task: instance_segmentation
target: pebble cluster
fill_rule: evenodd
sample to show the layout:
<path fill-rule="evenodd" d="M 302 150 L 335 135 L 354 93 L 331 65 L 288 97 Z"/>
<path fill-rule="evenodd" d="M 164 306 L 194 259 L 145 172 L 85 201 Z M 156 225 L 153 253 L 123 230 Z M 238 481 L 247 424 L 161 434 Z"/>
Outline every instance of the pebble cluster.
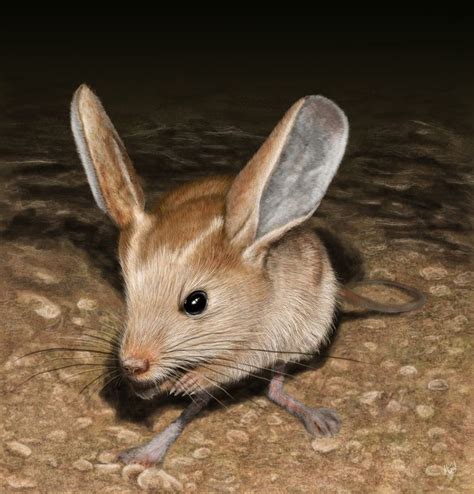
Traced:
<path fill-rule="evenodd" d="M 163 465 L 146 468 L 140 465 L 122 465 L 116 461 L 116 452 L 149 439 L 176 417 L 181 405 L 166 405 L 148 421 L 137 424 L 116 418 L 111 406 L 91 392 L 90 396 L 77 395 L 88 374 L 77 377 L 78 369 L 68 368 L 39 376 L 20 388 L 16 386 L 44 364 L 40 356 L 17 360 L 18 355 L 60 342 L 64 336 L 76 338 L 100 326 L 105 310 L 121 311 L 121 300 L 85 251 L 70 245 L 38 246 L 30 245 L 0 246 L 0 256 L 6 267 L 0 281 L 2 327 L 0 401 L 0 492 L 97 492 L 103 494 L 145 492 L 216 492 L 220 493 L 261 492 L 294 492 L 468 492 L 471 485 L 465 451 L 466 425 L 472 417 L 467 405 L 472 386 L 469 358 L 472 347 L 469 294 L 474 284 L 474 272 L 466 264 L 450 262 L 450 247 L 461 257 L 464 240 L 454 232 L 422 238 L 423 221 L 444 231 L 447 211 L 413 214 L 420 190 L 433 186 L 427 163 L 421 161 L 419 175 L 412 176 L 401 159 L 399 176 L 388 174 L 377 162 L 362 157 L 352 159 L 357 173 L 368 168 L 380 171 L 371 175 L 368 196 L 354 197 L 357 192 L 343 185 L 348 176 L 338 178 L 323 210 L 344 216 L 349 238 L 362 250 L 369 276 L 399 280 L 423 289 L 430 299 L 425 310 L 393 318 L 378 315 L 342 320 L 335 344 L 327 351 L 335 357 L 298 374 L 286 383 L 286 390 L 308 405 L 336 408 L 343 421 L 341 433 L 331 438 L 310 438 L 299 422 L 257 394 L 237 390 L 237 400 L 225 400 L 227 407 L 213 407 L 188 427 L 169 453 Z M 415 134 L 429 140 L 435 130 L 421 122 L 410 127 Z M 450 133 L 437 158 L 447 160 L 455 139 Z M 415 151 L 421 153 L 430 145 L 424 140 Z M 89 363 L 95 361 L 92 353 L 81 356 Z M 83 214 L 89 223 L 91 213 L 84 207 Z M 346 203 L 350 204 L 346 215 L 339 214 Z M 384 136 L 374 135 L 375 148 Z M 39 203 L 38 214 L 49 214 Z M 94 255 L 104 255 L 98 248 Z"/>

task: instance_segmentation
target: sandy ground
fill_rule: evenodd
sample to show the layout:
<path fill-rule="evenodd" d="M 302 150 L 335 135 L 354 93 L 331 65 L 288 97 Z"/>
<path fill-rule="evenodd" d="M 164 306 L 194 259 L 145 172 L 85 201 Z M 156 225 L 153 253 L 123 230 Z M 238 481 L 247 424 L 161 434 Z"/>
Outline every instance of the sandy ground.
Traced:
<path fill-rule="evenodd" d="M 310 362 L 315 368 L 296 373 L 285 388 L 307 404 L 336 408 L 344 421 L 338 437 L 313 441 L 299 422 L 264 399 L 262 386 L 233 391 L 234 399 L 224 399 L 225 407 L 216 404 L 194 421 L 171 449 L 163 465 L 144 471 L 139 467 L 124 467 L 115 462 L 116 452 L 150 438 L 178 415 L 185 402 L 166 401 L 151 408 L 133 400 L 108 401 L 96 394 L 104 383 L 99 379 L 80 395 L 79 390 L 103 371 L 89 367 L 71 367 L 63 351 L 16 360 L 19 355 L 39 349 L 64 346 L 85 333 L 101 335 L 124 314 L 120 278 L 115 258 L 115 230 L 94 206 L 67 127 L 67 100 L 75 84 L 49 89 L 37 100 L 40 90 L 24 93 L 11 87 L 3 103 L 0 173 L 1 241 L 0 312 L 2 327 L 0 334 L 0 488 L 1 492 L 129 493 L 147 490 L 158 492 L 326 493 L 473 492 L 472 351 L 473 286 L 472 243 L 472 112 L 464 104 L 467 93 L 452 85 L 427 96 L 415 80 L 408 88 L 396 82 L 396 99 L 354 80 L 348 92 L 343 84 L 331 91 L 332 80 L 310 81 L 346 108 L 352 123 L 351 143 L 343 165 L 318 214 L 317 222 L 341 234 L 344 242 L 359 252 L 361 260 L 345 271 L 396 280 L 421 288 L 428 296 L 427 306 L 418 312 L 392 317 L 343 311 L 332 346 L 324 353 L 363 361 L 320 358 Z M 264 83 L 255 88 L 257 95 L 233 101 L 234 90 L 198 89 L 191 100 L 154 99 L 152 94 L 113 103 L 120 87 L 103 95 L 151 196 L 176 183 L 210 173 L 236 171 L 248 159 L 292 98 L 310 91 L 308 80 L 300 85 L 283 84 L 286 97 L 265 96 Z M 58 365 L 65 368 L 21 383 L 35 373 Z M 398 300 L 392 293 L 367 291 L 385 301 Z M 152 101 L 150 109 L 141 100 Z"/>

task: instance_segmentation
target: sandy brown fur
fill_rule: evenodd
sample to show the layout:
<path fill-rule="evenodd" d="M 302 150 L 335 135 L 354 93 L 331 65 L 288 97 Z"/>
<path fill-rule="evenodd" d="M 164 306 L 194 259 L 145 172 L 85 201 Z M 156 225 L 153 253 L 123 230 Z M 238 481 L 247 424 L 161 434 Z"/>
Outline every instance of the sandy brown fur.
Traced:
<path fill-rule="evenodd" d="M 152 383 L 159 389 L 173 389 L 188 393 L 219 387 L 274 366 L 277 362 L 298 359 L 298 353 L 316 352 L 329 335 L 336 301 L 337 284 L 324 247 L 304 222 L 316 209 L 340 161 L 347 139 L 347 122 L 343 113 L 331 102 L 321 97 L 303 98 L 291 107 L 269 137 L 237 177 L 211 177 L 180 186 L 164 195 L 147 212 L 144 208 L 143 193 L 130 160 L 117 133 L 96 96 L 84 85 L 76 92 L 72 107 L 72 123 L 79 150 L 98 204 L 110 215 L 121 229 L 119 255 L 125 281 L 128 317 L 119 355 L 122 362 L 146 362 L 145 371 L 134 376 L 135 382 Z M 197 290 L 204 290 L 208 296 L 208 306 L 202 314 L 190 317 L 182 308 L 186 295 Z"/>

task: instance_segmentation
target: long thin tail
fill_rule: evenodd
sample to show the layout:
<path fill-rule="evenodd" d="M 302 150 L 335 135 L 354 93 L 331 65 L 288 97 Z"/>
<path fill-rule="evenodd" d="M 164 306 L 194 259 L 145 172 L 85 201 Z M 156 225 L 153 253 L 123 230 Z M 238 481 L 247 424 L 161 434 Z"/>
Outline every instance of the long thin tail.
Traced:
<path fill-rule="evenodd" d="M 353 284 L 349 287 L 342 287 L 340 290 L 341 297 L 350 304 L 355 306 L 382 313 L 397 314 L 412 311 L 420 308 L 424 306 L 426 302 L 426 296 L 420 290 L 397 282 L 385 280 L 364 280 Z M 414 299 L 404 304 L 391 305 L 380 303 L 376 301 L 358 294 L 352 290 L 355 288 L 368 285 L 377 285 L 400 290 L 406 293 Z"/>

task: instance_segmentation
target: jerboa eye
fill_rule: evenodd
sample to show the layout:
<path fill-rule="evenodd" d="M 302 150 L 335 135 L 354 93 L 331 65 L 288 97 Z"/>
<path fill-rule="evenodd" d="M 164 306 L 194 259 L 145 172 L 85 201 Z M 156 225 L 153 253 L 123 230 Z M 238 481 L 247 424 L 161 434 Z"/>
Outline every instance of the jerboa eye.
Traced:
<path fill-rule="evenodd" d="M 200 314 L 206 310 L 208 303 L 208 297 L 206 292 L 199 290 L 200 291 L 195 291 L 189 294 L 184 301 L 183 308 L 186 313 L 191 316 Z"/>

